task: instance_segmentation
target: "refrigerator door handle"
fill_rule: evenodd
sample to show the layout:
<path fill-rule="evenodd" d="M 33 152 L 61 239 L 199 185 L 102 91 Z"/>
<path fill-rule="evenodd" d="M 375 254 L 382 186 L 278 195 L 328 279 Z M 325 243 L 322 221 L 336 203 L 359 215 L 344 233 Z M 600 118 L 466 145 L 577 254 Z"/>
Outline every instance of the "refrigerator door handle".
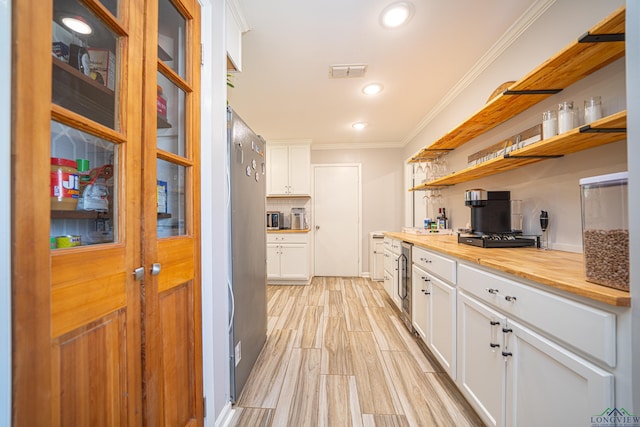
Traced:
<path fill-rule="evenodd" d="M 231 283 L 229 280 L 227 281 L 229 292 L 229 294 L 231 298 L 231 306 L 230 317 L 228 323 L 228 333 L 230 333 L 232 329 L 233 325 L 233 321 L 235 313 L 235 303 L 232 286 L 231 287 Z"/>

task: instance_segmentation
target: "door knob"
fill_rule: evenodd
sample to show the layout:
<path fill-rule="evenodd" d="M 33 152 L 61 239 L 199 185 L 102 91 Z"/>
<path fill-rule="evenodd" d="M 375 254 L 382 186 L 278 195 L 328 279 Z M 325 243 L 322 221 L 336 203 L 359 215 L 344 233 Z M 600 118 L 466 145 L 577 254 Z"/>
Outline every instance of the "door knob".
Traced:
<path fill-rule="evenodd" d="M 315 227 L 316 230 L 319 230 L 320 228 L 317 224 Z"/>
<path fill-rule="evenodd" d="M 155 276 L 159 274 L 161 270 L 161 264 L 159 263 L 154 263 L 153 265 L 152 263 L 151 274 Z"/>
<path fill-rule="evenodd" d="M 138 267 L 140 268 L 136 268 L 133 273 L 134 276 L 136 281 L 139 281 L 143 279 L 144 275 L 144 267 Z"/>

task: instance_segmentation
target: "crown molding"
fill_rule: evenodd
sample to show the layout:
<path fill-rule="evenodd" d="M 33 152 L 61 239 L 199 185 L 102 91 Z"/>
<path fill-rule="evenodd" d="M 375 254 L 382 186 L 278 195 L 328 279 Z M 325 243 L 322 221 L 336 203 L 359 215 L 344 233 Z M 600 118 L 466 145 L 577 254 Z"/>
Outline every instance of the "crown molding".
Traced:
<path fill-rule="evenodd" d="M 226 0 L 226 4 L 228 7 L 242 34 L 248 32 L 251 28 L 248 23 L 245 17 L 241 7 L 238 0 Z"/>

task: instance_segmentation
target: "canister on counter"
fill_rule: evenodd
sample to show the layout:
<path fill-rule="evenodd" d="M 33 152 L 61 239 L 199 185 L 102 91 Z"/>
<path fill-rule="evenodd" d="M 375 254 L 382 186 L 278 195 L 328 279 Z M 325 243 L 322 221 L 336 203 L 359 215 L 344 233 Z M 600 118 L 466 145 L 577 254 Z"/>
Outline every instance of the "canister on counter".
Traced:
<path fill-rule="evenodd" d="M 79 178 L 76 161 L 62 158 L 51 157 L 50 161 L 51 165 L 50 174 L 50 204 L 51 210 L 75 210 L 77 205 L 79 194 Z"/>

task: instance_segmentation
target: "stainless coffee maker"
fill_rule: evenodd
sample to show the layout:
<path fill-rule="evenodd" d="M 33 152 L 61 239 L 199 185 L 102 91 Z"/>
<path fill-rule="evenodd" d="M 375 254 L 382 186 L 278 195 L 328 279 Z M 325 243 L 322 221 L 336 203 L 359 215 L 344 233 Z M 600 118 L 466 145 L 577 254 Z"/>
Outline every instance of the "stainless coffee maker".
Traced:
<path fill-rule="evenodd" d="M 307 228 L 306 223 L 306 219 L 305 208 L 292 208 L 290 216 L 290 228 L 294 230 L 302 230 Z"/>

